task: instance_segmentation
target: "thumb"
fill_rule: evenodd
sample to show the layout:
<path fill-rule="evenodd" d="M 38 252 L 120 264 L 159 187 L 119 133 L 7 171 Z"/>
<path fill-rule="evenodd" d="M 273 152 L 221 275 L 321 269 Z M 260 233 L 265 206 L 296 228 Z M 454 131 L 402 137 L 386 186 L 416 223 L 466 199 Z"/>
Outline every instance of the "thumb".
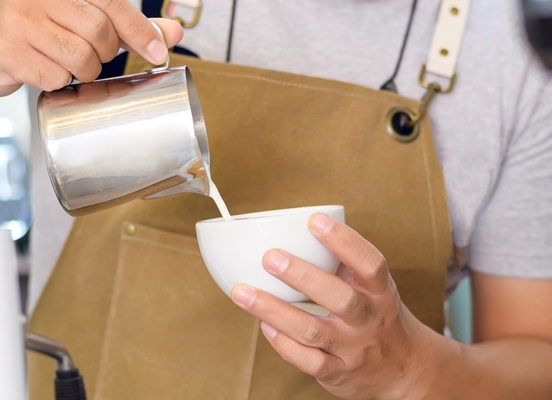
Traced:
<path fill-rule="evenodd" d="M 184 31 L 181 25 L 177 22 L 171 19 L 163 18 L 151 18 L 150 21 L 153 22 L 162 30 L 165 43 L 168 48 L 171 48 L 175 46 L 181 41 L 183 37 Z"/>
<path fill-rule="evenodd" d="M 166 48 L 171 48 L 177 45 L 181 40 L 183 36 L 184 31 L 181 25 L 177 22 L 171 19 L 163 18 L 149 18 L 150 22 L 154 23 L 161 29 L 164 43 Z M 121 41 L 121 47 L 127 50 L 132 52 L 139 53 L 138 51 L 127 43 Z M 164 61 L 160 62 L 154 63 L 152 64 L 158 65 L 162 64 Z M 145 58 L 147 59 L 144 55 L 140 54 Z"/>

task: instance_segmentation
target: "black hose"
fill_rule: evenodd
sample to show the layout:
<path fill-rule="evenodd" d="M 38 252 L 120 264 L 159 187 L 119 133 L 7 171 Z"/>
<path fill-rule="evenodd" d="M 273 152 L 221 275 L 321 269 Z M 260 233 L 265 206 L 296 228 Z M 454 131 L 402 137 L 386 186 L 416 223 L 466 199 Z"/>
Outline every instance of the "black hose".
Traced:
<path fill-rule="evenodd" d="M 84 381 L 77 368 L 73 368 L 67 371 L 59 370 L 56 371 L 55 388 L 55 400 L 86 400 L 86 394 L 84 386 Z"/>

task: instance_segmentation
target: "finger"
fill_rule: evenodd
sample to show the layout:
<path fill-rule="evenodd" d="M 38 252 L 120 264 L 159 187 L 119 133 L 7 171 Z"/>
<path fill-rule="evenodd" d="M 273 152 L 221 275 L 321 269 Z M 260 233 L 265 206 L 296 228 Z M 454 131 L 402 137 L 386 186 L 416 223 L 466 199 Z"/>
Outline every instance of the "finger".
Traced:
<path fill-rule="evenodd" d="M 29 41 L 44 34 L 53 24 L 49 18 L 38 18 L 31 23 L 26 20 L 26 10 L 23 6 L 26 2 L 17 2 L 21 9 L 12 9 L 12 17 L 0 18 L 2 27 L 6 28 L 0 36 L 0 85 L 2 94 L 6 94 L 24 83 L 37 87 L 43 90 L 50 91 L 58 89 L 66 85 L 71 75 L 69 72 L 36 49 Z"/>
<path fill-rule="evenodd" d="M 89 0 L 90 3 L 104 12 L 110 19 L 122 42 L 135 51 L 151 63 L 157 65 L 163 64 L 166 60 L 168 56 L 168 49 L 162 37 L 144 15 L 127 0 Z"/>
<path fill-rule="evenodd" d="M 64 28 L 87 41 L 92 47 L 96 53 L 99 60 L 103 63 L 110 61 L 116 56 L 119 49 L 119 37 L 111 21 L 105 13 L 96 7 L 83 0 L 66 0 L 74 7 L 70 8 L 58 8 L 52 7 L 49 13 L 50 18 L 55 22 Z"/>
<path fill-rule="evenodd" d="M 348 283 L 351 283 L 353 278 L 353 274 L 351 270 L 348 268 L 342 263 L 341 262 L 335 275 L 339 277 L 343 280 Z"/>
<path fill-rule="evenodd" d="M 0 97 L 7 96 L 17 91 L 22 85 L 22 83 L 11 83 L 15 81 L 10 77 L 3 73 L 1 77 L 0 75 Z"/>
<path fill-rule="evenodd" d="M 303 345 L 320 349 L 328 353 L 335 351 L 338 345 L 337 341 L 333 339 L 332 329 L 325 323 L 331 319 L 312 315 L 298 308 L 288 304 L 263 291 L 248 286 L 243 284 L 238 284 L 231 290 L 231 298 L 236 304 L 259 319 L 267 323 L 286 335 Z"/>
<path fill-rule="evenodd" d="M 271 345 L 280 355 L 285 360 L 303 372 L 310 375 L 323 382 L 329 380 L 333 373 L 343 362 L 339 358 L 313 347 L 304 346 L 283 333 L 277 331 L 275 328 L 263 321 L 261 324 L 261 330 Z"/>
<path fill-rule="evenodd" d="M 366 290 L 369 294 L 378 295 L 383 293 L 392 286 L 392 281 L 389 274 L 384 256 L 371 244 L 350 227 L 324 214 L 316 213 L 309 220 L 309 228 L 312 234 L 350 269 L 353 273 L 352 285 L 359 285 L 359 289 Z"/>
<path fill-rule="evenodd" d="M 89 82 L 95 79 L 101 71 L 101 64 L 96 53 L 90 44 L 85 40 L 55 23 L 50 23 L 42 33 L 38 35 L 33 35 L 30 44 L 37 50 L 68 71 L 78 79 L 83 82 Z"/>
<path fill-rule="evenodd" d="M 8 96 L 9 95 L 17 91 L 22 85 L 23 84 L 9 85 L 4 85 L 0 84 L 0 97 Z"/>
<path fill-rule="evenodd" d="M 4 78 L 0 81 L 0 85 L 8 88 L 25 83 L 39 88 L 46 91 L 51 91 L 56 90 L 66 85 L 71 75 L 68 71 L 32 47 L 24 47 L 20 52 L 11 54 L 17 54 L 17 63 L 12 57 L 12 62 L 5 67 L 6 75 L 9 75 L 10 79 Z"/>
<path fill-rule="evenodd" d="M 367 299 L 359 294 L 356 289 L 341 278 L 326 272 L 313 265 L 282 250 L 269 250 L 263 258 L 263 265 L 268 272 L 299 292 L 303 293 L 310 299 L 338 316 L 351 326 L 364 322 L 371 314 L 372 308 Z"/>

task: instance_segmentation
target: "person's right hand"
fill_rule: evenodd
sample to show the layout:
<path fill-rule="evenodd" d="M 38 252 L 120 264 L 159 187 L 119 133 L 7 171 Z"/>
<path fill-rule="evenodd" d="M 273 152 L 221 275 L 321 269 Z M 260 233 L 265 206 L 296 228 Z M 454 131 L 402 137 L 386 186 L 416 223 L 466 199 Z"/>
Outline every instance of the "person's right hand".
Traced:
<path fill-rule="evenodd" d="M 164 39 L 160 36 L 149 20 L 127 0 L 0 0 L 0 96 L 5 96 L 17 90 L 22 84 L 26 83 L 47 91 L 56 90 L 66 85 L 72 76 L 83 82 L 89 82 L 95 79 L 101 71 L 101 63 L 108 62 L 116 56 L 120 47 L 136 52 L 153 64 L 162 65 L 168 57 L 167 47 L 174 47 L 184 35 L 181 26 L 174 21 L 163 19 L 154 20 L 163 31 Z"/>

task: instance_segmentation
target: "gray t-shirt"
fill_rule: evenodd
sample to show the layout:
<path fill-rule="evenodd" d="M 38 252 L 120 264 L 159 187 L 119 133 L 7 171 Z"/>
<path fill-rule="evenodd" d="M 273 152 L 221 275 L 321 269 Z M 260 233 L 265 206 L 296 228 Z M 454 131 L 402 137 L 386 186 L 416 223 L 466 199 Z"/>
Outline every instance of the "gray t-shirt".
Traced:
<path fill-rule="evenodd" d="M 429 110 L 437 152 L 443 166 L 455 245 L 468 250 L 470 268 L 493 275 L 552 279 L 552 86 L 549 78 L 531 54 L 526 44 L 519 13 L 519 2 L 514 0 L 473 2 L 457 68 L 457 83 L 452 93 L 436 97 Z M 339 80 L 378 89 L 394 71 L 412 3 L 401 0 L 244 0 L 237 2 L 231 57 L 233 63 Z M 396 82 L 400 95 L 420 100 L 425 91 L 418 83 L 420 68 L 426 62 L 440 0 L 425 0 L 418 3 L 409 40 Z M 185 31 L 182 45 L 206 60 L 226 61 L 232 0 L 205 0 L 198 25 Z M 34 249 L 30 304 L 32 308 L 54 264 L 71 222 L 55 204 L 57 216 L 42 224 L 38 214 L 34 234 L 41 235 L 40 226 L 59 225 L 57 237 L 49 236 L 47 253 Z M 140 0 L 132 0 L 139 7 Z"/>

